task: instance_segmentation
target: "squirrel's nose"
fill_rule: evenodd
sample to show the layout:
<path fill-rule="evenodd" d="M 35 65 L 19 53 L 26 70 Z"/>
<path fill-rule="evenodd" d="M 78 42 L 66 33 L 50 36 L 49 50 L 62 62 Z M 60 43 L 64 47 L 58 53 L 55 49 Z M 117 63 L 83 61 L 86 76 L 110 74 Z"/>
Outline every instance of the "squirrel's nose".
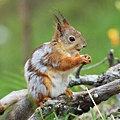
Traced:
<path fill-rule="evenodd" d="M 84 48 L 88 45 L 86 44 L 82 46 L 84 47 L 82 48 Z"/>

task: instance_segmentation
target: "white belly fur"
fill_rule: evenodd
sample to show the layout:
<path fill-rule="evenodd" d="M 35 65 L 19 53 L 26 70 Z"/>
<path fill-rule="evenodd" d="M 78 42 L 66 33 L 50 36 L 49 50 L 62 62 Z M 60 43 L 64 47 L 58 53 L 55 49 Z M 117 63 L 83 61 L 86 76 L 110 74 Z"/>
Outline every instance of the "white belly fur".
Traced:
<path fill-rule="evenodd" d="M 65 93 L 65 89 L 66 90 L 69 83 L 68 75 L 62 75 L 58 74 L 60 75 L 55 75 L 52 77 L 52 81 L 53 85 L 51 90 L 50 97 L 56 97 L 60 95 L 61 94 Z"/>

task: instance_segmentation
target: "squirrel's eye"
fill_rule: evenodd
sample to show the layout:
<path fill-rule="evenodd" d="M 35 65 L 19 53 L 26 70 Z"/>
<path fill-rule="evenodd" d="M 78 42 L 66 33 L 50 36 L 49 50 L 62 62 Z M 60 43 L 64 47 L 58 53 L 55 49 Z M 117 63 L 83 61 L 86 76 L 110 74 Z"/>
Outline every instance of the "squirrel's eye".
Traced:
<path fill-rule="evenodd" d="M 70 36 L 69 39 L 71 42 L 75 41 L 75 38 L 72 36 Z"/>

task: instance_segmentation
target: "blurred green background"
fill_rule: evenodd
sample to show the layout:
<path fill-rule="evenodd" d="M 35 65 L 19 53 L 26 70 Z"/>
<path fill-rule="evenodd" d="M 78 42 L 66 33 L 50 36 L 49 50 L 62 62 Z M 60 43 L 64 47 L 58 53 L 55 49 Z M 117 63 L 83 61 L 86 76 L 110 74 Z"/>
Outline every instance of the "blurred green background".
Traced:
<path fill-rule="evenodd" d="M 86 40 L 88 45 L 85 49 L 81 51 L 81 55 L 82 54 L 86 53 L 92 56 L 92 61 L 91 65 L 96 63 L 100 61 L 107 56 L 107 52 L 111 48 L 115 50 L 115 56 L 120 58 L 120 45 L 119 41 L 120 41 L 119 35 L 120 31 L 120 0 L 62 0 L 59 1 L 55 0 L 17 0 L 0 0 L 0 98 L 1 98 L 10 92 L 16 90 L 26 88 L 26 84 L 24 78 L 24 72 L 23 70 L 25 62 L 35 48 L 46 41 L 50 41 L 55 30 L 55 23 L 53 17 L 50 12 L 50 10 L 56 13 L 55 8 L 59 9 L 73 27 L 82 32 L 83 35 Z M 90 70 L 81 72 L 82 75 L 87 74 L 100 74 L 104 72 L 108 69 L 108 64 L 107 62 L 97 67 Z"/>

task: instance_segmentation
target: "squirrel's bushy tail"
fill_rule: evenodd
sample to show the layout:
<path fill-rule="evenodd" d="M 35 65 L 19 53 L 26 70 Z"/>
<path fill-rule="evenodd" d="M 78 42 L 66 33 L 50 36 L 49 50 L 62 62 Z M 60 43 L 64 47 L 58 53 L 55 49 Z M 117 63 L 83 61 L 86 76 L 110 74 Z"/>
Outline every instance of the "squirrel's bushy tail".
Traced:
<path fill-rule="evenodd" d="M 28 120 L 28 118 L 32 115 L 34 111 L 31 103 L 29 99 L 27 98 L 29 97 L 26 97 L 24 98 L 14 105 L 14 106 L 10 112 L 8 112 L 8 113 L 5 120 Z"/>

